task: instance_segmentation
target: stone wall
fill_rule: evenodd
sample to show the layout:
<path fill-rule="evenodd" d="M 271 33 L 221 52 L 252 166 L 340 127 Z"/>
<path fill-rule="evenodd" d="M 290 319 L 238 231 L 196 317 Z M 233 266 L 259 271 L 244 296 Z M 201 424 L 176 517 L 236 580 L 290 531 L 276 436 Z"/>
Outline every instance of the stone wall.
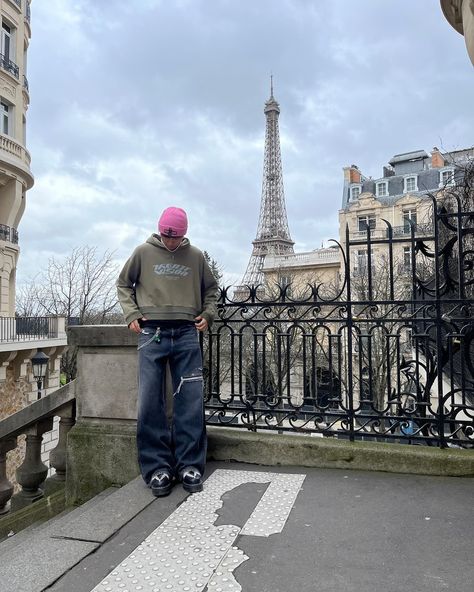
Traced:
<path fill-rule="evenodd" d="M 25 378 L 15 379 L 13 368 L 11 364 L 7 369 L 6 374 L 6 381 L 0 384 L 0 420 L 24 408 L 28 403 L 29 394 L 31 390 L 31 385 Z M 16 482 L 15 473 L 16 468 L 23 462 L 25 447 L 25 437 L 21 436 L 18 440 L 18 447 L 7 454 L 7 478 L 15 485 L 15 493 L 19 488 Z"/>

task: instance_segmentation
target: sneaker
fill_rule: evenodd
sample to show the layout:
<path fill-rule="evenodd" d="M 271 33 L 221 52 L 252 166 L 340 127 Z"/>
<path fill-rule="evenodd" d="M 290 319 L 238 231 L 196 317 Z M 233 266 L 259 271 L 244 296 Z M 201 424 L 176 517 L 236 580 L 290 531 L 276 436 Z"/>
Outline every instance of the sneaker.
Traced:
<path fill-rule="evenodd" d="M 188 467 L 184 469 L 181 476 L 183 488 L 187 491 L 191 493 L 202 491 L 203 488 L 202 477 L 199 471 L 193 467 Z"/>
<path fill-rule="evenodd" d="M 153 475 L 150 481 L 149 486 L 151 489 L 154 496 L 159 497 L 167 496 L 171 491 L 173 483 L 172 477 L 165 471 L 156 471 Z"/>

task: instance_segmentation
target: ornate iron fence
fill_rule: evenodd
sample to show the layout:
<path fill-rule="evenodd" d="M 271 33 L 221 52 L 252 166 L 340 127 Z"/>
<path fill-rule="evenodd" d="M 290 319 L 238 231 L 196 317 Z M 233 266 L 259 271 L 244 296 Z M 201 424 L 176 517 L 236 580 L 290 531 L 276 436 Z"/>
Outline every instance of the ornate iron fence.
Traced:
<path fill-rule="evenodd" d="M 347 229 L 344 245 L 334 240 L 339 249 L 341 272 L 332 286 L 315 282 L 311 285 L 272 288 L 255 286 L 233 298 L 228 287 L 221 290 L 218 318 L 204 343 L 206 413 L 208 423 L 255 430 L 295 431 L 330 437 L 392 441 L 415 444 L 470 447 L 474 446 L 474 212 L 463 212 L 458 199 L 454 208 L 439 207 L 434 199 L 430 234 L 413 225 L 409 234 L 396 235 L 388 221 L 386 238 L 378 238 L 367 228 L 364 259 L 360 256 L 361 240 L 353 238 Z"/>

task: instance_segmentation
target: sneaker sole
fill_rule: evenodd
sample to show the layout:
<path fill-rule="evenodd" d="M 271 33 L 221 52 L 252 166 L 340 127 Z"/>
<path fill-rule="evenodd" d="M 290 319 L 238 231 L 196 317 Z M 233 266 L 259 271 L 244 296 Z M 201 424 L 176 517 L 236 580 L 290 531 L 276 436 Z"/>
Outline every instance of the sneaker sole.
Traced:
<path fill-rule="evenodd" d="M 199 492 L 203 490 L 203 485 L 202 483 L 196 484 L 184 484 L 183 482 L 183 489 L 188 492 L 193 493 Z"/>
<path fill-rule="evenodd" d="M 169 495 L 172 489 L 172 484 L 171 484 L 166 487 L 160 488 L 151 488 L 152 494 L 156 497 L 163 497 Z"/>

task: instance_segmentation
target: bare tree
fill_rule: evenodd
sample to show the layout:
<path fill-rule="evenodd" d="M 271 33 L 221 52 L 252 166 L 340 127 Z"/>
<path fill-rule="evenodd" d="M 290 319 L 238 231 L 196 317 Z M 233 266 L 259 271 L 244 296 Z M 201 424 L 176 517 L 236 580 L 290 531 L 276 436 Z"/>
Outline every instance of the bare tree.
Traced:
<path fill-rule="evenodd" d="M 123 318 L 118 305 L 115 282 L 119 272 L 118 264 L 113 260 L 114 252 L 107 251 L 101 254 L 95 246 L 75 247 L 65 258 L 53 257 L 49 260 L 47 268 L 17 290 L 17 299 L 16 308 L 18 316 L 65 316 L 68 324 L 98 324 L 122 322 Z M 75 377 L 76 369 L 76 351 L 72 347 L 62 356 L 62 370 L 68 381 Z"/>

